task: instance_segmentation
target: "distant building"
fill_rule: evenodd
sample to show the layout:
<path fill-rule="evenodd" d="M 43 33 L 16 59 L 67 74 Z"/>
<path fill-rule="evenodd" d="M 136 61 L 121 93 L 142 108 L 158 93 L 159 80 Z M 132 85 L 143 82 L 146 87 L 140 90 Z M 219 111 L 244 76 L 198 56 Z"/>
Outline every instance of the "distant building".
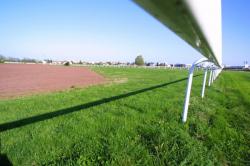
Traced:
<path fill-rule="evenodd" d="M 184 64 L 175 64 L 174 67 L 186 67 L 186 65 Z"/>
<path fill-rule="evenodd" d="M 154 66 L 156 65 L 152 62 L 148 62 L 147 64 L 146 62 L 146 66 Z"/>
<path fill-rule="evenodd" d="M 244 61 L 244 69 L 248 69 L 249 67 L 248 62 L 246 61 Z"/>

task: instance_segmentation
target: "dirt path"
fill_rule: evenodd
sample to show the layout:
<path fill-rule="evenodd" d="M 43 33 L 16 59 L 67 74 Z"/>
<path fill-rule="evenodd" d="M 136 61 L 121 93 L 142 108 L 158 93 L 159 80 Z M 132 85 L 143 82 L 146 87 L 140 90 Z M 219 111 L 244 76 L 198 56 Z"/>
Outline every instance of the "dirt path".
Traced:
<path fill-rule="evenodd" d="M 101 83 L 105 81 L 104 77 L 94 72 L 87 68 L 83 67 L 75 67 L 55 66 L 51 65 L 29 64 L 0 64 L 0 98 L 9 98 L 18 96 L 22 95 L 26 95 L 34 93 L 56 91 L 66 89 L 73 87 L 84 87 L 89 85 Z"/>

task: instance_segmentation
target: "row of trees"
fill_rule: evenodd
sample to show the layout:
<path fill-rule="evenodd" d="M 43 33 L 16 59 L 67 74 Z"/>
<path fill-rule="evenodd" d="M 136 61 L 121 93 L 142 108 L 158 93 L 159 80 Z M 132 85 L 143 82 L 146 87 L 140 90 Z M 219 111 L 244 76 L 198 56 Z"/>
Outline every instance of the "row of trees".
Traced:
<path fill-rule="evenodd" d="M 5 61 L 5 57 L 2 55 L 0 55 L 0 63 L 4 63 Z"/>
<path fill-rule="evenodd" d="M 0 63 L 9 62 L 18 62 L 33 63 L 38 63 L 39 61 L 35 59 L 27 58 L 22 58 L 22 59 L 11 57 L 6 57 L 2 55 L 0 55 Z"/>
<path fill-rule="evenodd" d="M 5 61 L 16 62 L 25 62 L 32 63 L 36 63 L 39 62 L 35 59 L 25 58 L 22 59 L 10 57 L 6 57 L 2 55 L 0 55 L 0 63 L 4 63 Z M 144 59 L 143 59 L 142 55 L 140 55 L 136 57 L 135 60 L 135 64 L 139 66 L 141 66 L 145 65 Z"/>

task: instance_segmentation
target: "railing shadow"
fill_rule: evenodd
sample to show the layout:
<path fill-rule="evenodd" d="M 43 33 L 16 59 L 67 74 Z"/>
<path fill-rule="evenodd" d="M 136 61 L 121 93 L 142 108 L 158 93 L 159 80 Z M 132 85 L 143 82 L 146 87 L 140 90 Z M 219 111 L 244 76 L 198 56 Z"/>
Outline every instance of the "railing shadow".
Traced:
<path fill-rule="evenodd" d="M 9 159 L 6 154 L 0 154 L 0 164 L 3 166 L 12 166 L 12 164 L 10 160 Z"/>
<path fill-rule="evenodd" d="M 20 127 L 27 125 L 45 120 L 54 118 L 60 116 L 68 114 L 85 109 L 96 106 L 101 105 L 106 103 L 124 98 L 138 94 L 148 91 L 152 90 L 166 86 L 177 83 L 188 79 L 186 78 L 188 77 L 184 78 L 166 83 L 161 84 L 146 88 L 138 90 L 124 94 L 119 95 L 110 97 L 109 98 L 105 98 L 95 101 L 79 105 L 68 108 L 63 109 L 52 112 L 46 113 L 39 115 L 22 119 L 14 121 L 1 124 L 0 125 L 0 132 L 2 132 Z M 197 75 L 193 77 L 196 77 L 201 75 Z"/>

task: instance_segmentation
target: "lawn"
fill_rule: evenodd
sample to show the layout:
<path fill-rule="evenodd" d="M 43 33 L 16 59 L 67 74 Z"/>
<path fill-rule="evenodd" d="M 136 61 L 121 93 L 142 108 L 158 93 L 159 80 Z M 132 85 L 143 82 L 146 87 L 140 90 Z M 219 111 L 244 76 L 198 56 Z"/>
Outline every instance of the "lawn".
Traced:
<path fill-rule="evenodd" d="M 250 73 L 244 72 L 235 72 L 223 71 L 211 87 L 207 87 L 204 100 L 200 96 L 203 77 L 200 72 L 196 71 L 193 84 L 187 123 L 183 124 L 181 120 L 186 85 L 187 70 L 146 69 L 140 68 L 91 68 L 108 78 L 109 82 L 105 84 L 92 86 L 82 89 L 73 88 L 65 91 L 22 97 L 6 100 L 0 100 L 0 115 L 1 160 L 7 157 L 13 165 L 250 165 Z"/>

